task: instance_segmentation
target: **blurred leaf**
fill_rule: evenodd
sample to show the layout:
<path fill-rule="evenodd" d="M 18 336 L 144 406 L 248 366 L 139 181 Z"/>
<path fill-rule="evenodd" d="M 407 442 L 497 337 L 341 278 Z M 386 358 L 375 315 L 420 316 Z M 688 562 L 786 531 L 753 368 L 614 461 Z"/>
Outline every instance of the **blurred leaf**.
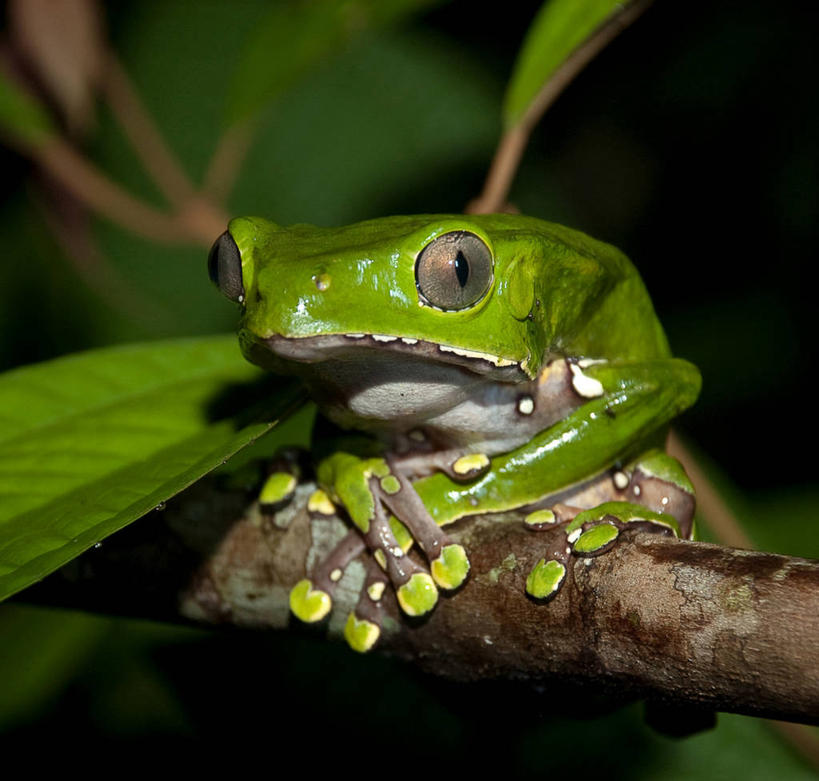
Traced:
<path fill-rule="evenodd" d="M 12 0 L 8 4 L 9 34 L 15 49 L 20 52 L 62 112 L 71 130 L 83 130 L 90 124 L 93 114 L 94 91 L 103 65 L 104 51 L 103 27 L 98 3 L 93 0 Z"/>
<path fill-rule="evenodd" d="M 333 60 L 333 68 L 323 68 L 300 81 L 298 89 L 289 90 L 266 115 L 243 169 L 234 200 L 237 213 L 266 213 L 282 224 L 307 221 L 318 224 L 341 224 L 384 214 L 438 211 L 458 212 L 474 193 L 486 161 L 491 155 L 498 134 L 497 107 L 503 84 L 480 61 L 442 38 L 413 30 L 380 34 L 347 49 Z"/>
<path fill-rule="evenodd" d="M 272 8 L 257 26 L 252 36 L 243 46 L 243 56 L 237 67 L 227 103 L 227 120 L 231 124 L 248 118 L 296 81 L 302 74 L 356 35 L 369 28 L 379 27 L 397 21 L 415 11 L 433 4 L 437 0 L 328 0 L 313 2 L 291 0 Z"/>
<path fill-rule="evenodd" d="M 0 377 L 0 599 L 26 587 L 191 484 L 276 425 L 276 417 L 292 410 L 297 402 L 293 384 L 281 381 L 275 391 L 247 385 L 261 376 L 259 371 L 240 359 L 234 337 L 223 336 L 120 347 L 89 352 L 12 371 Z M 250 408 L 261 412 L 255 420 L 237 420 L 233 412 Z M 241 400 L 224 395 L 229 385 L 239 386 L 244 396 Z M 261 390 L 269 399 L 262 414 L 254 394 Z"/>
<path fill-rule="evenodd" d="M 107 630 L 107 620 L 84 614 L 7 604 L 0 609 L 0 634 L 3 638 L 3 652 L 0 657 L 0 730 L 21 722 L 32 721 L 58 695 L 98 645 Z"/>
<path fill-rule="evenodd" d="M 32 97 L 0 70 L 0 133 L 16 146 L 34 147 L 44 143 L 54 136 L 55 129 L 45 109 Z"/>
<path fill-rule="evenodd" d="M 530 27 L 519 55 L 504 98 L 503 111 L 504 126 L 508 128 L 517 124 L 528 110 L 544 86 L 569 56 L 604 23 L 612 16 L 631 4 L 622 0 L 547 0 L 541 8 Z"/>

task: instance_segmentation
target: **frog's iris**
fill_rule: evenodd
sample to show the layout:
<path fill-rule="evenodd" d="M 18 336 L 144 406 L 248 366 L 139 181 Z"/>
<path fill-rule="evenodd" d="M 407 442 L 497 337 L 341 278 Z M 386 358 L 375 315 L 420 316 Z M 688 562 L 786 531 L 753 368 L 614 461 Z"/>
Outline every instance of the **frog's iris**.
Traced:
<path fill-rule="evenodd" d="M 452 231 L 437 237 L 424 247 L 417 257 L 415 268 L 416 285 L 423 302 L 443 311 L 461 310 L 473 306 L 485 296 L 491 285 L 493 277 L 493 258 L 490 250 L 481 238 L 467 231 Z"/>

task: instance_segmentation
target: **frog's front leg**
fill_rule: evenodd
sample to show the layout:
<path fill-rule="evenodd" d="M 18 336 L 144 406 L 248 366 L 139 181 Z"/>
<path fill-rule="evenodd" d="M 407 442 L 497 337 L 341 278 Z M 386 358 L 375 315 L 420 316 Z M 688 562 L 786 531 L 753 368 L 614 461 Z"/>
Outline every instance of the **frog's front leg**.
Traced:
<path fill-rule="evenodd" d="M 343 506 L 360 534 L 353 535 L 363 542 L 356 547 L 349 534 L 309 578 L 298 583 L 291 593 L 291 609 L 304 621 L 318 621 L 331 609 L 333 586 L 340 578 L 345 566 L 366 545 L 392 584 L 400 607 L 408 616 L 420 616 L 430 611 L 437 602 L 439 588 L 454 589 L 461 585 L 468 572 L 469 564 L 462 546 L 452 543 L 432 519 L 407 478 L 384 458 L 364 458 L 341 452 L 329 456 L 319 465 L 318 478 L 332 500 Z M 345 634 L 351 646 L 357 650 L 367 650 L 377 640 L 380 625 L 378 605 L 386 582 L 371 573 L 357 608 L 348 619 Z M 425 570 L 406 555 L 406 548 L 415 540 L 429 561 L 430 571 Z M 412 538 L 399 541 L 386 508 L 409 527 Z"/>
<path fill-rule="evenodd" d="M 667 423 L 696 400 L 700 381 L 696 367 L 678 359 L 660 359 L 647 361 L 573 362 L 573 385 L 581 405 L 557 423 L 542 431 L 517 450 L 492 458 L 490 470 L 481 478 L 467 485 L 460 485 L 441 473 L 419 480 L 413 485 L 439 525 L 467 515 L 489 512 L 502 512 L 528 506 L 548 507 L 549 497 L 571 497 L 593 478 L 603 476 L 615 463 L 626 463 L 660 439 Z M 564 537 L 539 564 L 537 596 L 546 597 L 556 594 L 565 578 L 567 558 L 574 553 L 586 555 L 607 551 L 624 524 L 633 525 L 641 521 L 653 528 L 680 534 L 679 523 L 662 503 L 655 508 L 644 507 L 646 496 L 638 496 L 644 488 L 621 471 L 611 479 L 613 487 L 605 499 L 575 507 L 571 514 L 548 512 L 537 522 L 553 527 L 555 521 L 573 537 Z M 683 474 L 681 468 L 670 466 L 674 459 L 645 461 L 646 470 L 664 474 Z M 600 516 L 584 515 L 576 522 L 572 515 L 584 510 L 591 512 L 600 504 Z M 620 502 L 617 506 L 602 507 L 609 501 Z M 623 493 L 631 486 L 632 494 Z"/>

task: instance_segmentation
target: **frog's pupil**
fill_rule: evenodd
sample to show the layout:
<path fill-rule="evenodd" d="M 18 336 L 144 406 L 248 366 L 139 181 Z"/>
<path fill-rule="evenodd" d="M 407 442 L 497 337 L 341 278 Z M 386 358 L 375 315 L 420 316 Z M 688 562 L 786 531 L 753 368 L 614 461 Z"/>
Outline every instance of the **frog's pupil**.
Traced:
<path fill-rule="evenodd" d="M 461 288 L 465 287 L 467 283 L 469 275 L 469 264 L 462 251 L 459 250 L 454 260 L 454 266 L 457 279 Z"/>

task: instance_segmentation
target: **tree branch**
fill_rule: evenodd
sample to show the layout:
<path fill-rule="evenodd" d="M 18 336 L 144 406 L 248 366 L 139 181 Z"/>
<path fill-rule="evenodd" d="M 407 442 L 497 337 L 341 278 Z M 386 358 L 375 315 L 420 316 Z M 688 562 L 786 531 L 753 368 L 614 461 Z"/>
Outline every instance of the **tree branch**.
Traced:
<path fill-rule="evenodd" d="M 428 619 L 413 623 L 400 616 L 393 599 L 385 599 L 384 634 L 378 648 L 412 660 L 430 672 L 463 680 L 495 678 L 536 679 L 608 695 L 617 702 L 643 698 L 663 703 L 812 723 L 819 721 L 819 562 L 682 541 L 644 533 L 623 540 L 602 557 L 575 560 L 564 588 L 554 601 L 542 605 L 524 596 L 524 581 L 531 567 L 547 550 L 550 534 L 531 532 L 513 515 L 463 520 L 451 534 L 469 550 L 472 568 L 468 582 L 458 593 L 443 597 Z M 146 517 L 27 592 L 28 599 L 148 617 L 260 629 L 302 627 L 287 611 L 288 588 L 305 575 L 305 563 L 327 552 L 346 527 L 338 520 L 310 520 L 304 508 L 306 492 L 273 519 L 261 517 L 254 504 L 246 514 L 248 495 L 219 489 L 209 480 L 192 487 L 164 510 Z M 336 638 L 357 598 L 364 568 L 354 561 L 340 582 L 334 612 L 322 628 Z"/>

